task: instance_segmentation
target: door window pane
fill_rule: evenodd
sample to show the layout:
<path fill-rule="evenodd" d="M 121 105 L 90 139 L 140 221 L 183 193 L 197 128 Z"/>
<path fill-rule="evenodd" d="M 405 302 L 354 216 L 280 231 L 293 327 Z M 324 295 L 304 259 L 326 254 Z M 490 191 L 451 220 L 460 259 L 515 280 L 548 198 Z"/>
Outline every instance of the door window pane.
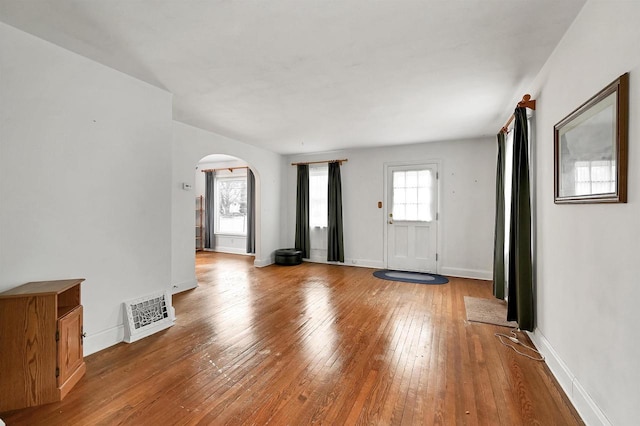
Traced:
<path fill-rule="evenodd" d="M 418 188 L 408 188 L 406 194 L 406 203 L 415 205 L 418 201 Z"/>
<path fill-rule="evenodd" d="M 400 221 L 432 221 L 432 191 L 433 179 L 431 170 L 402 170 L 402 171 L 392 171 L 393 189 L 393 219 Z"/>
<path fill-rule="evenodd" d="M 416 188 L 418 185 L 418 175 L 417 171 L 406 171 L 406 178 L 405 187 L 408 188 Z"/>

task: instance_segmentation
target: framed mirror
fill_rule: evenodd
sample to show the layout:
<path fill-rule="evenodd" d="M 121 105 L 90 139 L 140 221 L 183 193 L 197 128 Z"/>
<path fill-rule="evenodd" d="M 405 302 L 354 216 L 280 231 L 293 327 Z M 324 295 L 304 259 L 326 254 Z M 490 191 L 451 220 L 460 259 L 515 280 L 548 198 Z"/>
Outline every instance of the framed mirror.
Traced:
<path fill-rule="evenodd" d="M 627 194 L 627 146 L 628 124 L 628 86 L 629 74 L 625 73 L 554 126 L 554 137 L 555 203 L 625 203 Z"/>

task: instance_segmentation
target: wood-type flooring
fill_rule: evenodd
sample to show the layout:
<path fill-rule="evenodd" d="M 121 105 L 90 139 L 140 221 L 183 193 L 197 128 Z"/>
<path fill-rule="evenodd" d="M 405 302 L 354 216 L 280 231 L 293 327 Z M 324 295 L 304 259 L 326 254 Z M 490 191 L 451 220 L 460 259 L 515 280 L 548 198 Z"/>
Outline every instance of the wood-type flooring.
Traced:
<path fill-rule="evenodd" d="M 85 358 L 88 372 L 62 402 L 0 414 L 7 425 L 303 425 L 314 424 L 339 425 L 576 425 L 583 424 L 544 363 L 533 361 L 500 344 L 494 333 L 509 331 L 503 327 L 466 322 L 463 296 L 491 297 L 491 282 L 454 278 L 446 285 L 422 285 L 380 280 L 372 276 L 372 269 L 308 263 L 295 266 L 252 267 L 252 257 L 201 252 L 197 254 L 196 266 L 199 288 L 173 296 L 177 319 L 173 327 L 131 344 L 122 343 Z"/>

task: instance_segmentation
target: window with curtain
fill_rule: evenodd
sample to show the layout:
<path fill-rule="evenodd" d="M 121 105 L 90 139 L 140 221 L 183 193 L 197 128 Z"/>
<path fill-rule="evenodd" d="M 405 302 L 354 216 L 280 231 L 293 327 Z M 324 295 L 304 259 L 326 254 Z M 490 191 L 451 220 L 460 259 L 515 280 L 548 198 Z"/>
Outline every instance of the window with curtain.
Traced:
<path fill-rule="evenodd" d="M 237 235 L 246 236 L 247 230 L 247 180 L 246 173 L 236 170 L 232 173 L 222 173 L 216 174 L 216 203 L 215 234 Z"/>
<path fill-rule="evenodd" d="M 328 165 L 328 214 L 327 237 L 327 261 L 331 261 L 344 262 L 343 224 L 342 205 L 342 190 L 340 162 L 330 162 Z"/>
<path fill-rule="evenodd" d="M 533 262 L 535 251 L 534 233 L 535 219 L 531 207 L 535 190 L 531 183 L 536 181 L 532 177 L 533 170 L 530 166 L 532 147 L 531 138 L 532 130 L 525 108 L 517 107 L 514 113 L 514 129 L 505 138 L 502 134 L 498 136 L 498 161 L 496 197 L 496 236 L 494 248 L 494 273 L 504 273 L 500 275 L 494 275 L 494 296 L 507 299 L 507 319 L 517 321 L 520 329 L 532 332 L 535 320 L 534 299 L 534 285 Z M 504 248 L 504 256 L 500 255 L 499 248 Z M 505 219 L 502 225 L 498 219 L 502 217 Z"/>
<path fill-rule="evenodd" d="M 503 205 L 504 225 L 504 236 L 503 240 L 504 254 L 503 260 L 506 265 L 509 261 L 509 247 L 508 243 L 510 238 L 511 205 L 512 199 L 513 162 L 513 157 L 514 153 L 513 146 L 513 142 L 514 133 L 512 128 L 505 136 L 504 152 L 503 186 L 503 193 L 504 201 Z M 528 121 L 528 139 L 532 141 L 529 145 L 529 157 L 530 157 L 533 144 L 531 120 L 529 117 Z M 508 288 L 509 286 L 508 277 L 505 277 L 504 294 L 508 294 Z M 530 176 L 532 182 L 534 177 Z"/>
<path fill-rule="evenodd" d="M 309 211 L 309 226 L 313 228 L 318 227 L 323 228 L 327 227 L 328 193 L 328 166 L 323 166 L 309 167 L 309 196 L 310 200 Z"/>
<path fill-rule="evenodd" d="M 311 251 L 310 247 L 309 210 L 309 168 L 308 164 L 297 164 L 296 191 L 296 217 L 295 240 L 295 248 L 302 251 L 302 258 L 309 258 Z"/>

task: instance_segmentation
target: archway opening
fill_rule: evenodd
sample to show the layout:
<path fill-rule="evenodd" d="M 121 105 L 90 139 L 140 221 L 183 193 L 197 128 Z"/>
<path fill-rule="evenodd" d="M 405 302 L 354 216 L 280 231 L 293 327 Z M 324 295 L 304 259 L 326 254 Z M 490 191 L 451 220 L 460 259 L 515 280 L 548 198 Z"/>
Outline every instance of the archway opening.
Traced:
<path fill-rule="evenodd" d="M 195 168 L 194 190 L 196 211 L 195 218 L 195 239 L 196 251 L 211 251 L 246 256 L 259 256 L 259 225 L 260 221 L 259 196 L 259 176 L 249 163 L 240 158 L 224 154 L 211 154 L 200 159 Z"/>

